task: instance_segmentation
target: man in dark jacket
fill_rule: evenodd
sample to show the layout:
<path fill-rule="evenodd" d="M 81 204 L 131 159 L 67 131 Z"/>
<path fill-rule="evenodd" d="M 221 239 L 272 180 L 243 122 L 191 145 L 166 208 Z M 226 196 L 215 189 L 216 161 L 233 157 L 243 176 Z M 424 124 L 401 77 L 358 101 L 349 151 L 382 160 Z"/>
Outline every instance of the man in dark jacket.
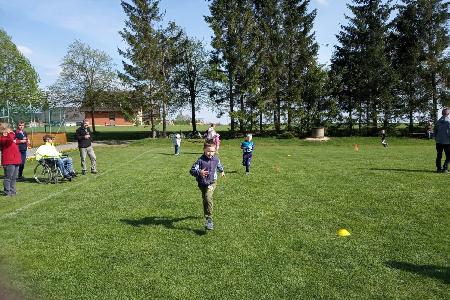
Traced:
<path fill-rule="evenodd" d="M 15 137 L 14 141 L 18 147 L 19 150 L 21 155 L 21 164 L 19 165 L 18 176 L 17 181 L 24 181 L 23 172 L 26 161 L 26 155 L 29 142 L 27 135 L 27 134 L 24 130 L 25 124 L 23 121 L 19 121 L 18 126 L 18 127 L 14 133 L 15 133 Z"/>
<path fill-rule="evenodd" d="M 96 162 L 96 158 L 92 144 L 92 137 L 91 132 L 89 126 L 89 120 L 84 118 L 83 125 L 76 130 L 76 135 L 78 142 L 78 146 L 80 153 L 82 171 L 82 175 L 86 175 L 86 169 L 87 171 L 86 162 L 86 155 L 88 155 L 90 159 L 91 163 L 91 173 L 95 174 L 97 173 Z"/>
<path fill-rule="evenodd" d="M 437 124 L 435 134 L 437 155 L 436 160 L 436 169 L 438 173 L 442 172 L 443 173 L 448 173 L 448 165 L 450 161 L 450 122 L 449 113 L 450 113 L 448 108 L 444 108 L 442 111 L 442 116 L 439 120 Z M 443 166 L 441 167 L 442 152 L 444 151 L 446 158 Z"/>

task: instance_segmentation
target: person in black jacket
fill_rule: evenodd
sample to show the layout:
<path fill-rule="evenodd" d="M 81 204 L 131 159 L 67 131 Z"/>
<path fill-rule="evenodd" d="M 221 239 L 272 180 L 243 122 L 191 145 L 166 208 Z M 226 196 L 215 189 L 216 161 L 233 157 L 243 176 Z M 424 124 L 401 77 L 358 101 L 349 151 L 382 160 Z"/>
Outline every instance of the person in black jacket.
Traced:
<path fill-rule="evenodd" d="M 25 124 L 22 120 L 18 122 L 18 127 L 14 133 L 15 133 L 15 137 L 14 141 L 17 145 L 19 149 L 21 156 L 21 164 L 19 165 L 18 176 L 17 181 L 24 181 L 23 172 L 26 161 L 27 147 L 28 149 L 29 141 L 27 135 L 27 134 L 24 130 Z"/>
<path fill-rule="evenodd" d="M 89 122 L 88 118 L 83 120 L 83 125 L 76 130 L 76 135 L 78 142 L 78 146 L 80 153 L 82 171 L 82 175 L 86 175 L 86 169 L 87 171 L 86 162 L 86 155 L 88 155 L 90 159 L 91 163 L 91 173 L 95 174 L 97 173 L 96 162 L 96 158 L 94 150 L 92 144 L 92 137 L 91 132 L 89 126 Z"/>

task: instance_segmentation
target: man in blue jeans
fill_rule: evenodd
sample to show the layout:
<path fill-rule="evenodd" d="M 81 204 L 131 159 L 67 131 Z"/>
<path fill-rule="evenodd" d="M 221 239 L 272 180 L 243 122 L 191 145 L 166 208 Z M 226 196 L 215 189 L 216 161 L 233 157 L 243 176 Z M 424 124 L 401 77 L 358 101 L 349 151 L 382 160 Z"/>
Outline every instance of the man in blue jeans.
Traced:
<path fill-rule="evenodd" d="M 442 116 L 437 123 L 435 132 L 436 148 L 437 153 L 436 162 L 436 171 L 439 173 L 448 173 L 448 165 L 450 161 L 450 122 L 449 113 L 450 113 L 448 108 L 443 108 L 442 112 Z M 443 166 L 441 166 L 442 152 L 445 152 L 446 159 L 445 160 Z"/>
<path fill-rule="evenodd" d="M 59 169 L 61 170 L 63 177 L 70 180 L 72 177 L 76 177 L 76 174 L 73 169 L 73 165 L 72 158 L 68 157 L 63 157 L 62 153 L 59 152 L 53 144 L 53 138 L 49 135 L 45 135 L 43 138 L 45 144 L 40 146 L 36 151 L 35 156 L 37 160 L 51 158 L 55 159 Z"/>

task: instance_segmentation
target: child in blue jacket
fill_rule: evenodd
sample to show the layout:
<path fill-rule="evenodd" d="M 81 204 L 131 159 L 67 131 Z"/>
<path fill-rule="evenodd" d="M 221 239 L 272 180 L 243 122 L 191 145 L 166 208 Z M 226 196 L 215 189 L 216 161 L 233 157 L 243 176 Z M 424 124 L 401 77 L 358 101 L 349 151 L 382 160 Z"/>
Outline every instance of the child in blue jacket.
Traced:
<path fill-rule="evenodd" d="M 215 156 L 216 150 L 215 144 L 209 143 L 204 143 L 204 153 L 193 165 L 189 173 L 196 178 L 200 190 L 202 194 L 204 215 L 206 219 L 205 228 L 208 230 L 213 230 L 214 228 L 212 216 L 213 212 L 213 193 L 216 187 L 217 175 L 216 169 L 220 171 L 222 176 L 225 175 L 223 166 L 220 162 L 219 158 Z"/>
<path fill-rule="evenodd" d="M 249 175 L 250 170 L 250 166 L 252 158 L 252 155 L 254 148 L 255 147 L 253 142 L 252 141 L 252 136 L 251 134 L 247 134 L 247 135 L 244 142 L 241 144 L 241 148 L 243 151 L 243 156 L 242 165 L 246 167 L 246 175 Z"/>

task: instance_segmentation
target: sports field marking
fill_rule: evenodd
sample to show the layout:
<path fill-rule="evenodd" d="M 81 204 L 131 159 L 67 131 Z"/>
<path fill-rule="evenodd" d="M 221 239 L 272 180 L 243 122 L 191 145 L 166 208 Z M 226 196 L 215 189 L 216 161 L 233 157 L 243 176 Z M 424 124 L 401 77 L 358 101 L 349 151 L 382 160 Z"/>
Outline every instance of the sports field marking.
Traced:
<path fill-rule="evenodd" d="M 21 212 L 33 206 L 57 196 L 69 191 L 77 187 L 81 184 L 83 184 L 91 178 L 87 177 L 87 178 L 75 183 L 72 183 L 69 187 L 50 194 L 43 198 L 35 201 L 31 203 L 25 205 L 13 211 L 0 216 L 0 220 L 10 218 L 15 216 Z M 120 168 L 136 160 L 146 154 L 152 151 L 153 149 L 144 152 L 125 162 L 119 165 L 115 168 L 107 170 L 97 175 L 95 178 L 97 178 L 107 174 Z"/>

